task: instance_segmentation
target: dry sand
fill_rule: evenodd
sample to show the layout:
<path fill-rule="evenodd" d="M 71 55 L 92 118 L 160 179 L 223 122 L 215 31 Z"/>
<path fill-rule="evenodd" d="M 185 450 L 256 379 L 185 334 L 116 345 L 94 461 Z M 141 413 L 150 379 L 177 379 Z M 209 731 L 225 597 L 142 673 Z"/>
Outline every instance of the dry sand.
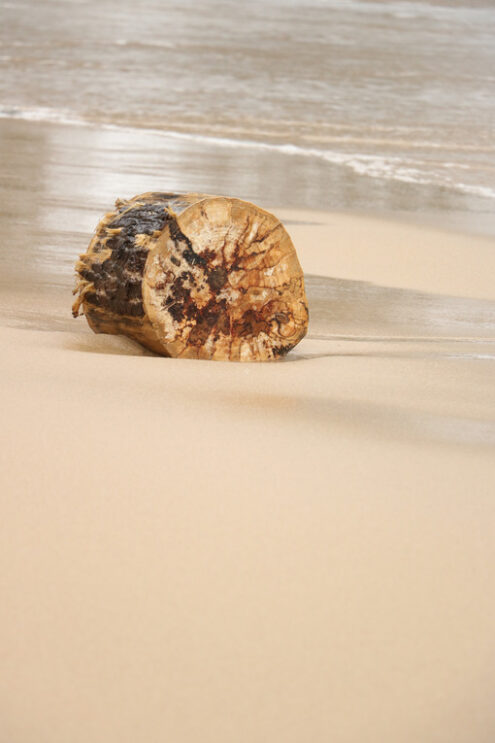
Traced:
<path fill-rule="evenodd" d="M 36 281 L 44 262 L 23 271 L 5 264 L 0 299 L 1 490 L 0 741 L 7 743 L 216 743 L 278 741 L 285 743 L 491 743 L 495 734 L 495 594 L 494 590 L 495 520 L 495 240 L 349 215 L 281 211 L 307 273 L 312 321 L 309 335 L 283 363 L 255 365 L 173 360 L 147 355 L 126 339 L 93 335 L 83 320 L 70 320 L 70 276 L 55 284 Z M 57 206 L 45 200 L 30 234 L 44 240 L 43 225 Z M 14 188 L 1 222 L 5 226 L 30 187 L 26 180 L 16 197 Z"/>

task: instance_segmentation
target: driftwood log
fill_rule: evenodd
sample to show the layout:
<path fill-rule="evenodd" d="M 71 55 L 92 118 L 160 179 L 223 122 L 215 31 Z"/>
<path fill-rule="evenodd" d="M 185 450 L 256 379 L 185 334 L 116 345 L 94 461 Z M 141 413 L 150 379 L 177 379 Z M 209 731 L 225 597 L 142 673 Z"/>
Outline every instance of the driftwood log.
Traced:
<path fill-rule="evenodd" d="M 279 220 L 254 204 L 237 199 L 196 194 L 147 193 L 126 201 L 118 200 L 115 209 L 101 220 L 87 251 L 76 264 L 77 281 L 73 309 L 74 318 L 83 311 L 91 328 L 97 333 L 124 334 L 160 355 L 189 358 L 248 361 L 271 360 L 282 357 L 300 341 L 307 332 L 308 315 L 303 276 L 291 239 Z"/>

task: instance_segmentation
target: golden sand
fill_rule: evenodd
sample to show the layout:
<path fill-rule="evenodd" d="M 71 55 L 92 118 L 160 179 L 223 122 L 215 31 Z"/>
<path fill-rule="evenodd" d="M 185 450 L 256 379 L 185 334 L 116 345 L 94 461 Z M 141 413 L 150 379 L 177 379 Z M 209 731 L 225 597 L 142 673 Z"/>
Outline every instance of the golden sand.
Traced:
<path fill-rule="evenodd" d="M 25 283 L 4 288 L 0 297 L 1 494 L 0 739 L 10 743 L 137 743 L 216 743 L 278 741 L 285 743 L 490 743 L 495 729 L 494 686 L 495 434 L 495 245 L 493 240 L 361 217 L 275 210 L 286 223 L 307 275 L 311 318 L 309 335 L 282 363 L 243 364 L 161 358 L 147 354 L 127 339 L 93 334 L 83 320 L 70 320 L 70 287 L 39 287 L 28 266 Z"/>

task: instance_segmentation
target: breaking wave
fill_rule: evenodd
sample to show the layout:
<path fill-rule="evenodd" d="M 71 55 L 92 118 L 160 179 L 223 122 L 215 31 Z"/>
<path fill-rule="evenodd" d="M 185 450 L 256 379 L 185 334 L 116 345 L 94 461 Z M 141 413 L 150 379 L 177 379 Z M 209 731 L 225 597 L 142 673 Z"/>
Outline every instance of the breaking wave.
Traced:
<path fill-rule="evenodd" d="M 444 188 L 465 194 L 495 200 L 495 189 L 485 185 L 464 183 L 454 179 L 455 169 L 465 170 L 470 168 L 463 164 L 448 162 L 436 163 L 437 171 L 432 170 L 430 161 L 415 158 L 341 151 L 298 145 L 291 143 L 270 143 L 256 140 L 172 130 L 149 127 L 134 127 L 123 124 L 109 123 L 86 119 L 75 115 L 68 111 L 46 108 L 26 108 L 0 105 L 0 118 L 8 118 L 76 126 L 88 126 L 114 130 L 140 132 L 212 146 L 236 149 L 249 149 L 269 152 L 291 157 L 313 158 L 330 164 L 349 168 L 358 175 L 378 179 L 394 180 L 406 183 Z"/>

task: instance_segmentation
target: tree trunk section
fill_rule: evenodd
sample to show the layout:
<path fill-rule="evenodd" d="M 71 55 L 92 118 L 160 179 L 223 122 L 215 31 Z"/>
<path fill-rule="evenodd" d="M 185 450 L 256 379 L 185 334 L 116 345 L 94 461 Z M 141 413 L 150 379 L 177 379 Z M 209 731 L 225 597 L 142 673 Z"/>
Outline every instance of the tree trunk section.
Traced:
<path fill-rule="evenodd" d="M 238 199 L 197 194 L 148 193 L 126 201 L 116 201 L 116 208 L 101 220 L 87 251 L 76 264 L 77 280 L 73 313 L 75 317 L 82 311 L 94 332 L 126 335 L 160 355 L 187 358 L 250 361 L 274 360 L 283 356 L 299 342 L 307 331 L 308 314 L 303 275 L 291 240 L 283 226 L 274 216 L 253 204 Z"/>

